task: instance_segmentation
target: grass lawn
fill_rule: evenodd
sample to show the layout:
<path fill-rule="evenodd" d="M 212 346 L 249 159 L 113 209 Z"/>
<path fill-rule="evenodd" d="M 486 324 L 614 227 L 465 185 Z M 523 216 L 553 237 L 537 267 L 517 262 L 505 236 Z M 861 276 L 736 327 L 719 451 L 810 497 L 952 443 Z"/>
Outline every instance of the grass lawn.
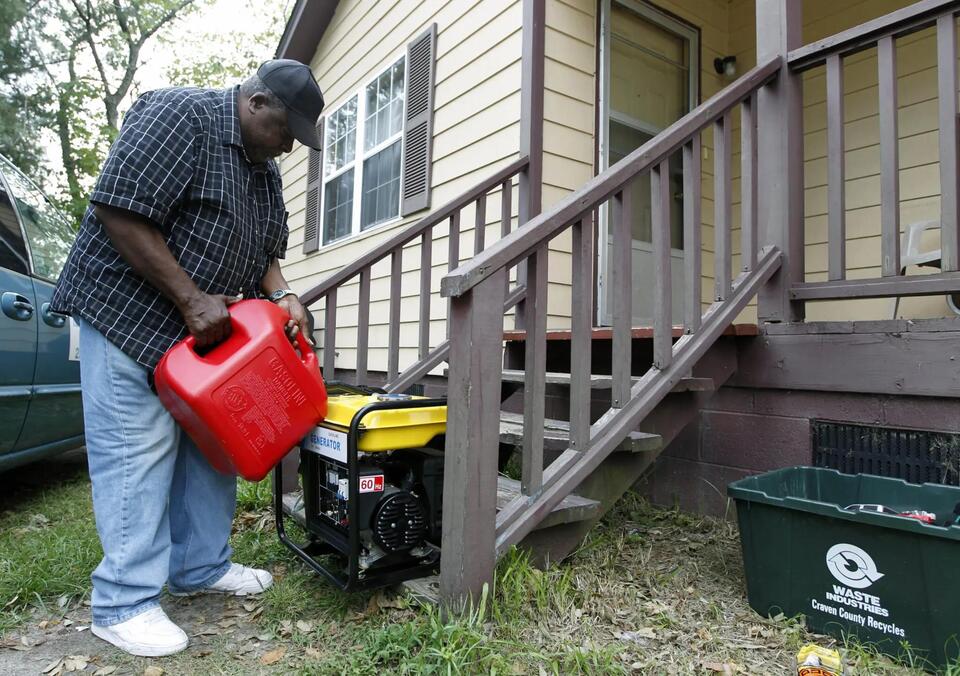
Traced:
<path fill-rule="evenodd" d="M 54 470 L 42 467 L 0 475 L 0 670 L 35 651 L 46 650 L 54 674 L 78 671 L 106 674 L 432 674 L 479 673 L 516 674 L 666 674 L 787 674 L 797 649 L 810 641 L 831 646 L 832 639 L 806 633 L 800 618 L 762 619 L 746 605 L 736 527 L 731 523 L 655 508 L 634 497 L 625 498 L 568 562 L 545 572 L 532 568 L 522 553 L 513 551 L 499 563 L 496 583 L 471 615 L 445 624 L 433 608 L 420 606 L 390 591 L 343 594 L 303 567 L 277 540 L 269 513 L 270 483 L 242 483 L 233 539 L 236 561 L 272 569 L 277 582 L 261 600 L 218 600 L 219 606 L 188 605 L 166 598 L 163 606 L 191 619 L 191 648 L 176 657 L 152 660 L 127 657 L 91 636 L 79 647 L 57 641 L 76 640 L 76 624 L 88 617 L 89 574 L 100 558 L 84 464 L 74 461 Z M 857 645 L 844 645 L 850 674 L 918 674 L 922 672 L 877 656 Z M 82 656 L 62 651 L 84 649 Z"/>

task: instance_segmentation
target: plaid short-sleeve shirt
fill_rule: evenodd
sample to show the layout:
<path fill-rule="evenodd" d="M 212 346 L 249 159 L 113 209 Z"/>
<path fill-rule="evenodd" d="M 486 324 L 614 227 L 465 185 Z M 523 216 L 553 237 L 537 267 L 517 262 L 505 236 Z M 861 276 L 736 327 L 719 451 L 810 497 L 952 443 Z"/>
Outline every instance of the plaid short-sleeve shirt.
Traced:
<path fill-rule="evenodd" d="M 288 232 L 279 173 L 273 161 L 251 165 L 243 149 L 236 102 L 237 88 L 222 90 L 171 88 L 146 93 L 130 108 L 94 188 L 81 227 L 51 301 L 53 310 L 85 319 L 130 357 L 153 369 L 166 350 L 187 334 L 186 324 L 174 304 L 138 274 L 119 256 L 91 205 L 98 204 L 129 210 L 150 219 L 160 230 L 172 254 L 203 293 L 261 297 L 261 280 L 274 258 L 284 257 Z"/>

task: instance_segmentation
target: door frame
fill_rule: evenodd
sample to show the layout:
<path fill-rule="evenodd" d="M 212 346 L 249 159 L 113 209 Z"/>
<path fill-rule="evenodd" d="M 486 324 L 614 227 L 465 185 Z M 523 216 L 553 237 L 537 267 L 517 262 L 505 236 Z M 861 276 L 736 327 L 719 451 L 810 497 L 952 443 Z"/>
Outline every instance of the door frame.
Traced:
<path fill-rule="evenodd" d="M 598 71 L 596 132 L 597 144 L 597 174 L 609 168 L 609 121 L 611 117 L 610 102 L 610 46 L 612 38 L 612 6 L 614 2 L 633 11 L 648 21 L 688 39 L 690 47 L 689 62 L 691 66 L 687 106 L 691 110 L 699 104 L 701 47 L 700 29 L 669 12 L 657 7 L 646 0 L 599 0 L 597 55 Z M 594 320 L 597 325 L 604 325 L 606 307 L 609 300 L 604 281 L 607 273 L 609 228 L 608 209 L 605 205 L 598 210 L 597 259 L 595 286 L 596 290 L 596 313 Z M 623 123 L 654 135 L 660 132 L 639 120 L 614 112 L 612 116 Z M 675 256 L 677 250 L 671 250 Z"/>

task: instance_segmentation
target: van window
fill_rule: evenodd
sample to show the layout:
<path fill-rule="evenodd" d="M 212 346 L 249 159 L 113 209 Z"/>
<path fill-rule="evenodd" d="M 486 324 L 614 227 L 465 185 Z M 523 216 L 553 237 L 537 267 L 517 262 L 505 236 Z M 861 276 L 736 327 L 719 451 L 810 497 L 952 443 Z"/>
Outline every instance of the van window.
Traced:
<path fill-rule="evenodd" d="M 75 233 L 65 218 L 30 181 L 5 158 L 0 157 L 0 165 L 9 185 L 27 237 L 33 264 L 33 273 L 37 276 L 53 281 L 57 281 L 75 237 Z"/>

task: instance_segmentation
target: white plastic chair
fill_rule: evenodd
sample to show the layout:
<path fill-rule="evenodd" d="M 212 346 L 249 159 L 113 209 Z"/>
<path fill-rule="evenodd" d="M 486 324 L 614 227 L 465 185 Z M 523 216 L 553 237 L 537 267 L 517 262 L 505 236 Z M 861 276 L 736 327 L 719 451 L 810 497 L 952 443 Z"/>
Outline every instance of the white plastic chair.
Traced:
<path fill-rule="evenodd" d="M 908 266 L 913 265 L 941 269 L 941 252 L 940 248 L 922 251 L 921 247 L 924 231 L 940 228 L 940 223 L 937 219 L 913 223 L 907 225 L 901 240 L 901 257 L 899 274 L 904 275 Z M 960 315 L 960 309 L 954 297 L 956 295 L 960 300 L 960 294 L 946 294 L 947 305 L 955 314 Z M 893 309 L 893 319 L 897 318 L 900 297 L 896 297 Z"/>

